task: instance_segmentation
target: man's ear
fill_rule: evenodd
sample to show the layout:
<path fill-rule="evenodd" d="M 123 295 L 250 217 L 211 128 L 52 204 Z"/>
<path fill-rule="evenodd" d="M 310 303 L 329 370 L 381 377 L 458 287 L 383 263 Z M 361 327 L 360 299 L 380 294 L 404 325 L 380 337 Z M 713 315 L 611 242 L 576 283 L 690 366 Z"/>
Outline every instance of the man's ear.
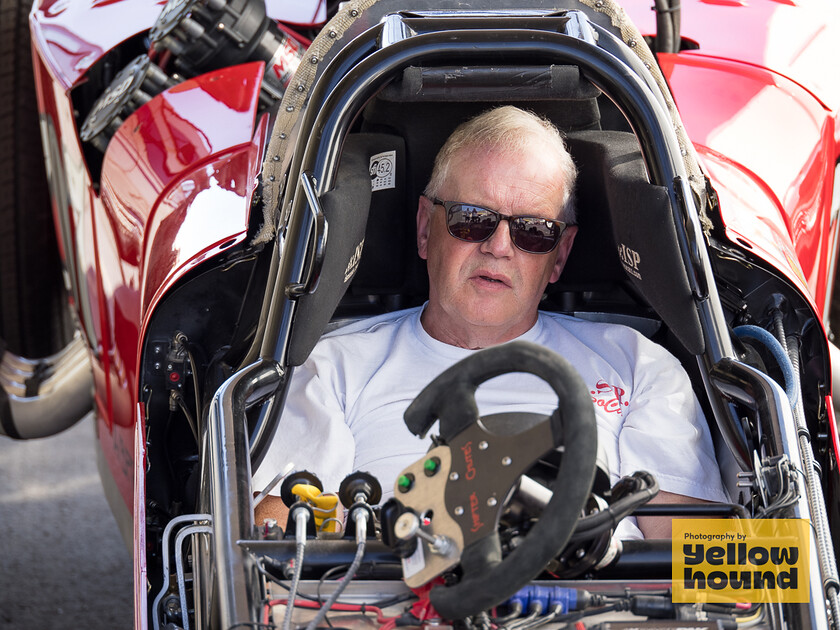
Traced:
<path fill-rule="evenodd" d="M 561 274 L 572 248 L 573 243 L 578 230 L 578 226 L 569 226 L 565 229 L 557 246 L 556 258 L 549 281 L 549 283 L 557 282 Z"/>
<path fill-rule="evenodd" d="M 431 215 L 433 207 L 432 202 L 426 197 L 421 195 L 419 199 L 416 219 L 417 231 L 417 247 L 420 258 L 426 260 L 428 252 L 428 243 L 431 226 Z"/>

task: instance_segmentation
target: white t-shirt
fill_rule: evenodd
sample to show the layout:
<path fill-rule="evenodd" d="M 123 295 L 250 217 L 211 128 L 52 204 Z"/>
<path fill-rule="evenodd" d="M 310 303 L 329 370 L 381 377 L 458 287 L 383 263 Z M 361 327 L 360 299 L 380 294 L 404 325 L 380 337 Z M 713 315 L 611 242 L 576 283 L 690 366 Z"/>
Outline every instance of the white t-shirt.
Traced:
<path fill-rule="evenodd" d="M 429 336 L 420 322 L 421 307 L 359 321 L 323 336 L 305 363 L 295 370 L 279 427 L 253 482 L 256 490 L 263 488 L 291 461 L 295 470 L 308 469 L 322 480 L 325 491 L 336 491 L 343 477 L 356 470 L 365 470 L 379 479 L 385 497 L 392 495 L 394 480 L 405 467 L 423 456 L 432 442 L 414 436 L 403 422 L 403 413 L 419 392 L 441 372 L 475 351 L 448 345 Z M 671 354 L 636 331 L 625 326 L 590 322 L 554 313 L 540 312 L 537 323 L 519 339 L 534 342 L 558 352 L 577 369 L 590 391 L 596 415 L 598 440 L 608 459 L 611 485 L 622 477 L 643 469 L 655 475 L 663 491 L 714 501 L 726 501 L 708 427 L 684 369 Z M 557 396 L 547 384 L 533 375 L 519 373 L 500 376 L 481 385 L 475 393 L 480 415 L 511 411 L 550 414 L 557 406 Z"/>

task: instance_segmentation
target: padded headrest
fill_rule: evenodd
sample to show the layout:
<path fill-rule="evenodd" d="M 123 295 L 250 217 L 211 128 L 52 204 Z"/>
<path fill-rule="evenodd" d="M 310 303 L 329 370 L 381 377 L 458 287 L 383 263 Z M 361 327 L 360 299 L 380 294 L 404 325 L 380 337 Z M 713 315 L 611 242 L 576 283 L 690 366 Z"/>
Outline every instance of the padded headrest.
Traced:
<path fill-rule="evenodd" d="M 580 169 L 578 197 L 578 218 L 581 227 L 560 283 L 615 280 L 624 277 L 632 283 L 690 353 L 701 354 L 705 348 L 698 314 L 680 252 L 668 190 L 648 183 L 644 162 L 635 137 L 632 133 L 605 131 L 585 131 L 570 134 L 566 141 Z"/>
<path fill-rule="evenodd" d="M 392 213 L 377 211 L 374 218 L 378 230 L 399 229 L 399 213 L 404 211 L 403 203 L 398 197 L 403 194 L 402 185 L 405 151 L 404 140 L 395 136 L 380 134 L 350 134 L 345 141 L 336 175 L 334 188 L 321 196 L 320 201 L 327 223 L 327 239 L 323 264 L 318 285 L 315 291 L 299 298 L 291 334 L 288 355 L 288 364 L 296 366 L 304 362 L 322 334 L 335 309 L 357 272 L 379 266 L 380 278 L 382 267 L 392 264 L 389 259 L 387 263 L 381 258 L 391 252 L 379 251 L 380 245 L 370 250 L 365 248 L 366 230 L 373 196 L 378 198 L 376 204 L 379 209 L 391 207 Z M 392 274 L 402 276 L 397 268 Z"/>

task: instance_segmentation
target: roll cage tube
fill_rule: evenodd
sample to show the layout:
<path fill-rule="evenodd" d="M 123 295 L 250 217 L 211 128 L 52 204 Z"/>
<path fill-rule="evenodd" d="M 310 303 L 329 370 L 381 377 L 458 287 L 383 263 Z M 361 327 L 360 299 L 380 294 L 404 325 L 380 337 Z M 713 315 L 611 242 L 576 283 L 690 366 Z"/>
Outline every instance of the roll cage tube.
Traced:
<path fill-rule="evenodd" d="M 651 86 L 654 80 L 643 80 L 637 72 L 647 72 L 638 61 L 635 73 L 624 60 L 590 43 L 566 34 L 534 29 L 488 28 L 423 32 L 378 49 L 383 24 L 371 28 L 342 48 L 313 86 L 307 108 L 302 111 L 296 143 L 288 176 L 289 182 L 297 182 L 302 172 L 313 174 L 318 196 L 331 189 L 342 142 L 361 107 L 405 68 L 415 63 L 438 63 L 455 57 L 460 63 L 497 62 L 510 63 L 512 59 L 577 65 L 586 78 L 613 100 L 628 119 L 640 143 L 652 183 L 665 187 L 671 198 L 681 254 L 699 313 L 710 366 L 733 353 L 715 286 L 701 286 L 697 278 L 712 273 L 693 196 L 681 188 L 688 179 L 671 120 Z M 260 353 L 285 366 L 288 341 L 296 299 L 286 291 L 289 286 L 299 286 L 307 271 L 305 253 L 311 236 L 304 196 L 298 186 L 293 198 L 285 231 L 284 255 L 278 260 Z M 572 24 L 576 33 L 586 33 L 596 27 L 580 13 L 572 10 L 562 17 L 539 18 L 561 28 Z M 251 447 L 255 461 L 260 458 L 275 430 L 279 412 L 276 408 L 259 419 L 270 426 L 258 432 L 262 439 Z M 723 433 L 737 458 L 742 461 L 745 450 L 736 433 L 723 428 Z M 462 23 L 456 17 L 424 18 L 420 23 L 434 27 Z M 493 18 L 482 20 L 470 16 L 469 24 L 492 22 Z M 611 35 L 597 27 L 615 47 L 622 50 Z M 414 29 L 406 28 L 403 32 L 414 33 Z"/>
<path fill-rule="evenodd" d="M 209 584 L 215 579 L 218 596 L 218 612 L 223 628 L 252 621 L 250 612 L 259 600 L 254 584 L 246 578 L 251 572 L 253 561 L 251 554 L 236 542 L 253 536 L 253 501 L 251 497 L 251 473 L 245 418 L 247 408 L 258 403 L 274 393 L 284 373 L 275 362 L 260 360 L 230 377 L 215 393 L 209 409 L 201 464 L 203 473 L 209 480 L 208 495 L 201 497 L 209 514 L 213 515 L 211 524 L 213 557 L 212 574 L 201 582 Z"/>

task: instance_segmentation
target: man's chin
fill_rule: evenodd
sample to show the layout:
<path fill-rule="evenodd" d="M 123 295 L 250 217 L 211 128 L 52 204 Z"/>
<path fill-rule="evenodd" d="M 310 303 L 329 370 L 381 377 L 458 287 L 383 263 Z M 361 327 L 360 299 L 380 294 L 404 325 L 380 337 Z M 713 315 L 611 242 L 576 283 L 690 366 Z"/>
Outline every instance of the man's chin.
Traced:
<path fill-rule="evenodd" d="M 479 307 L 466 315 L 465 320 L 477 330 L 483 330 L 488 333 L 498 335 L 501 340 L 497 343 L 501 343 L 522 334 L 532 327 L 535 317 L 523 317 L 518 311 L 498 310 L 493 310 L 489 307 L 483 308 Z"/>

